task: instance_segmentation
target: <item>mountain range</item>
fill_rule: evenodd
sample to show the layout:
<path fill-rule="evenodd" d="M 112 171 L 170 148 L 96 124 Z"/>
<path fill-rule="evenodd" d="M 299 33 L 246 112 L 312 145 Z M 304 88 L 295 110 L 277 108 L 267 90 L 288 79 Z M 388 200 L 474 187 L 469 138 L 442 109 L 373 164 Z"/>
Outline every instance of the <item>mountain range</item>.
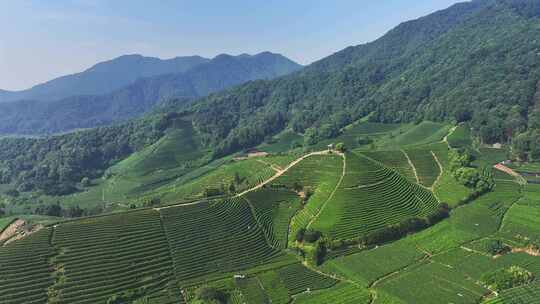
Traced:
<path fill-rule="evenodd" d="M 108 167 L 131 153 L 154 143 L 173 126 L 174 117 L 182 116 L 182 132 L 191 136 L 178 138 L 190 141 L 190 145 L 212 151 L 213 159 L 258 145 L 285 131 L 302 135 L 307 146 L 338 135 L 344 127 L 361 119 L 383 123 L 434 121 L 468 122 L 475 137 L 486 143 L 506 142 L 513 145 L 513 153 L 520 153 L 521 158 L 540 159 L 540 38 L 540 0 L 476 0 L 453 5 L 447 9 L 401 24 L 373 42 L 344 49 L 294 73 L 273 79 L 252 81 L 196 100 L 186 106 L 122 125 L 95 129 L 44 139 L 4 139 L 0 146 L 0 178 L 19 184 L 23 182 L 45 185 L 80 181 L 81 175 L 96 177 Z M 136 82 L 136 88 L 121 90 L 105 97 L 78 97 L 78 103 L 68 99 L 41 107 L 39 102 L 8 103 L 0 107 L 0 132 L 26 133 L 58 131 L 110 122 L 117 118 L 126 119 L 135 115 L 131 110 L 134 105 L 129 102 L 110 102 L 114 96 L 135 95 L 142 105 L 139 113 L 158 103 L 158 98 L 171 88 L 165 84 L 174 84 L 176 96 L 200 96 L 226 87 L 223 81 L 206 77 L 211 66 L 218 66 L 222 75 L 239 74 L 232 71 L 249 71 L 246 75 L 260 75 L 260 68 L 248 70 L 241 63 L 270 55 L 254 56 L 219 56 L 178 76 L 160 76 Z M 97 121 L 92 109 L 98 104 L 103 106 L 101 113 L 108 113 L 107 121 Z M 61 173 L 79 172 L 73 177 L 55 178 Z M 156 127 L 151 129 L 145 119 L 150 119 Z M 206 79 L 193 86 L 193 79 Z"/>
<path fill-rule="evenodd" d="M 9 98 L 22 97 L 35 98 L 0 103 L 0 134 L 48 134 L 69 131 L 75 129 L 96 127 L 135 117 L 148 111 L 161 102 L 172 98 L 176 98 L 183 101 L 200 97 L 252 80 L 275 78 L 298 70 L 302 66 L 281 55 L 265 52 L 253 56 L 244 54 L 237 56 L 221 54 L 210 60 L 200 57 L 180 57 L 169 60 L 163 60 L 135 55 L 123 56 L 108 62 L 101 63 L 82 73 L 59 78 L 25 91 L 9 94 Z M 87 94 L 65 97 L 57 100 L 54 98 L 69 94 Z M 113 91 L 98 95 L 89 94 L 105 92 L 109 90 Z"/>
<path fill-rule="evenodd" d="M 182 73 L 197 65 L 211 61 L 209 59 L 198 56 L 178 57 L 170 59 L 164 60 L 152 57 L 146 57 L 139 55 L 125 55 L 108 61 L 101 62 L 82 72 L 57 78 L 35 86 L 29 89 L 18 91 L 8 91 L 0 90 L 0 102 L 14 101 L 23 99 L 30 100 L 48 101 L 61 99 L 76 95 L 96 95 L 108 93 L 127 85 L 135 81 L 140 78 L 150 77 L 163 74 L 176 73 Z"/>

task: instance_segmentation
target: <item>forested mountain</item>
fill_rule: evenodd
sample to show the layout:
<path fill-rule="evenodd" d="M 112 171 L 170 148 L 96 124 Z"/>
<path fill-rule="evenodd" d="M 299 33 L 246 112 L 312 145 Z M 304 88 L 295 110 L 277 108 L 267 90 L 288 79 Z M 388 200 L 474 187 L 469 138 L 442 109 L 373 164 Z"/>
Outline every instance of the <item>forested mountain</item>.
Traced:
<path fill-rule="evenodd" d="M 175 97 L 185 100 L 203 96 L 255 79 L 269 79 L 284 75 L 300 69 L 301 66 L 281 55 L 265 52 L 254 56 L 246 55 L 233 56 L 227 55 L 220 55 L 207 62 L 199 64 L 181 73 L 170 73 L 139 79 L 127 86 L 103 95 L 83 95 L 70 97 L 55 101 L 40 101 L 32 100 L 11 102 L 0 104 L 0 134 L 46 134 L 62 132 L 80 128 L 87 128 L 109 124 L 116 121 L 128 119 L 139 115 L 151 109 L 162 101 Z M 97 65 L 96 70 L 104 70 Z"/>
<path fill-rule="evenodd" d="M 302 134 L 310 144 L 337 135 L 342 127 L 367 115 L 371 121 L 390 122 L 415 122 L 423 120 L 446 121 L 470 121 L 474 134 L 487 143 L 501 141 L 512 142 L 518 157 L 536 159 L 540 156 L 539 107 L 540 66 L 540 0 L 478 0 L 459 4 L 419 19 L 402 24 L 374 42 L 345 49 L 290 75 L 271 80 L 253 81 L 196 101 L 188 110 L 200 143 L 213 150 L 216 157 L 259 144 L 266 138 L 289 127 Z M 109 119 L 131 117 L 123 112 L 130 103 L 102 102 L 82 98 L 79 103 L 88 107 L 74 110 L 66 100 L 62 107 L 40 108 L 37 103 L 20 103 L 27 108 L 24 115 L 16 115 L 8 111 L 12 105 L 5 105 L 0 110 L 2 132 L 23 132 L 31 130 L 56 131 L 86 126 L 96 123 L 94 110 L 99 103 Z M 208 76 L 211 65 L 218 66 L 221 75 L 238 75 L 239 71 L 249 71 L 249 76 L 261 75 L 261 68 L 247 69 L 251 65 L 242 63 L 271 55 L 264 54 L 257 56 L 220 56 L 181 75 L 161 77 L 139 81 L 140 87 L 117 92 L 118 96 L 138 94 L 148 107 L 155 104 L 157 99 L 159 92 L 167 92 L 168 84 L 175 84 L 177 96 L 203 95 L 222 87 L 224 82 Z M 3 175 L 16 184 L 29 180 L 41 185 L 41 180 L 55 182 L 55 168 L 47 171 L 51 178 L 38 178 L 43 162 L 56 163 L 68 168 L 87 167 L 87 163 L 77 157 L 75 163 L 65 162 L 78 150 L 51 144 L 56 138 L 35 140 L 4 140 L 0 146 L 17 145 L 19 141 L 33 141 L 15 154 L 7 152 L 1 155 Z M 100 170 L 135 149 L 127 149 L 100 162 Z M 95 137 L 96 129 L 72 135 L 65 135 L 65 139 Z M 84 146 L 100 149 L 108 143 L 88 141 Z M 186 75 L 190 75 L 190 80 L 199 79 L 211 80 L 183 86 Z M 114 132 L 123 133 L 124 128 L 115 126 Z M 16 172 L 8 168 L 24 168 Z"/>
<path fill-rule="evenodd" d="M 30 100 L 56 100 L 76 95 L 95 95 L 109 93 L 129 84 L 140 78 L 156 76 L 163 74 L 184 72 L 193 67 L 211 60 L 198 56 L 177 57 L 170 59 L 163 60 L 158 58 L 146 57 L 139 55 L 125 55 L 111 60 L 99 63 L 88 69 L 82 72 L 70 75 L 63 76 L 21 91 L 6 91 L 0 90 L 0 102 L 14 101 L 23 99 Z"/>
<path fill-rule="evenodd" d="M 156 115 L 113 126 L 97 128 L 86 131 L 75 132 L 43 139 L 27 138 L 2 138 L 0 146 L 0 184 L 14 183 L 20 191 L 27 191 L 40 190 L 48 194 L 65 194 L 73 192 L 77 183 L 83 178 L 93 178 L 101 176 L 107 168 L 119 160 L 153 143 L 163 136 L 166 129 L 173 126 L 175 115 Z"/>
<path fill-rule="evenodd" d="M 540 70 L 540 0 L 477 0 L 459 4 L 419 19 L 403 23 L 374 42 L 345 49 L 309 66 L 299 73 L 272 81 L 258 81 L 203 99 L 197 104 L 194 124 L 207 143 L 219 145 L 218 155 L 259 143 L 267 136 L 288 127 L 314 138 L 326 138 L 334 136 L 342 126 L 371 113 L 370 119 L 383 122 L 395 122 L 429 120 L 472 120 L 475 131 L 484 142 L 510 141 L 525 130 L 537 130 L 537 120 Z M 523 145 L 526 149 L 538 140 L 527 137 Z"/>

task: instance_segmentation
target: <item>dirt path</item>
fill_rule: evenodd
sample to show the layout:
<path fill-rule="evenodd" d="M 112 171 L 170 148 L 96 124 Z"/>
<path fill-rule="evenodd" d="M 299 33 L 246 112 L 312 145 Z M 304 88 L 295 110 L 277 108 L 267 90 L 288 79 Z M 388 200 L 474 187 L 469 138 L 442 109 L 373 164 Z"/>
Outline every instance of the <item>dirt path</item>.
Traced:
<path fill-rule="evenodd" d="M 491 258 L 492 256 L 484 252 L 479 251 L 465 246 L 464 245 L 460 245 L 462 246 L 458 247 L 468 252 L 475 253 L 481 255 L 486 256 Z"/>
<path fill-rule="evenodd" d="M 260 163 L 264 164 L 268 166 L 275 171 L 278 172 L 284 169 L 279 166 L 268 162 L 267 162 L 263 160 L 257 159 L 256 161 Z"/>
<path fill-rule="evenodd" d="M 401 274 L 401 273 L 406 271 L 410 268 L 415 266 L 423 262 L 427 261 L 432 257 L 429 255 L 424 255 L 424 256 L 401 268 L 397 269 L 394 271 L 382 276 L 371 283 L 368 287 L 369 289 L 374 288 L 381 282 L 397 275 Z"/>
<path fill-rule="evenodd" d="M 275 175 L 253 187 L 235 195 L 234 197 L 239 197 L 244 195 L 250 192 L 257 190 L 261 188 L 265 185 L 273 181 L 282 175 L 290 169 L 305 159 L 312 156 L 319 155 L 327 155 L 333 153 L 331 152 L 326 150 L 324 151 L 319 151 L 310 153 L 303 156 L 299 158 L 292 162 L 283 169 L 277 172 L 276 173 Z M 332 152 L 335 153 L 337 152 Z"/>
<path fill-rule="evenodd" d="M 417 184 L 421 185 L 417 172 L 417 171 L 413 163 L 406 152 L 403 150 L 399 150 L 403 153 L 407 160 L 409 164 L 413 171 Z"/>
<path fill-rule="evenodd" d="M 453 126 L 455 127 L 452 127 L 447 135 L 443 138 L 443 142 L 444 142 L 449 146 L 447 147 L 452 148 L 449 143 L 448 141 L 448 137 L 454 133 L 454 132 L 457 128 L 457 126 Z"/>
<path fill-rule="evenodd" d="M 493 166 L 493 167 L 498 170 L 506 173 L 516 178 L 516 180 L 520 185 L 524 185 L 527 184 L 527 180 L 517 172 L 510 168 L 506 166 L 501 163 L 499 163 Z"/>
<path fill-rule="evenodd" d="M 442 177 L 444 168 L 443 167 L 440 161 L 436 155 L 433 151 L 430 151 L 434 159 L 438 165 L 440 171 L 438 176 L 437 178 L 431 187 L 432 192 L 435 194 L 435 185 L 437 185 Z"/>
<path fill-rule="evenodd" d="M 340 281 L 349 283 L 354 285 L 358 287 L 365 288 L 364 286 L 357 282 L 334 274 L 329 274 L 322 271 L 318 268 L 313 266 L 306 262 L 301 263 L 307 268 L 321 275 Z"/>
<path fill-rule="evenodd" d="M 329 201 L 333 198 L 334 195 L 337 191 L 341 184 L 344 177 L 346 173 L 346 159 L 345 154 L 342 153 L 338 154 L 342 157 L 343 163 L 342 172 L 341 176 L 334 189 L 327 199 L 325 201 L 317 213 L 308 223 L 306 227 L 306 229 L 310 228 L 310 227 L 320 215 L 327 205 Z"/>
<path fill-rule="evenodd" d="M 365 184 L 352 187 L 342 188 L 345 190 L 350 190 L 366 188 L 376 186 L 387 182 L 387 180 L 382 180 L 377 182 L 369 184 Z"/>
<path fill-rule="evenodd" d="M 312 271 L 317 273 L 323 276 L 331 278 L 340 282 L 345 282 L 353 285 L 361 289 L 365 289 L 365 286 L 364 286 L 357 282 L 334 274 L 330 274 L 326 273 L 304 261 L 302 263 L 304 266 Z M 307 292 L 301 292 L 303 293 L 296 294 L 292 296 L 293 299 L 292 303 L 295 303 L 295 298 L 300 295 L 305 293 Z M 376 292 L 373 290 L 369 290 L 372 295 L 375 294 L 374 296 L 376 299 Z M 373 303 L 373 297 L 372 300 L 370 303 Z M 318 289 L 321 290 L 325 290 L 323 289 Z M 330 288 L 334 287 L 332 286 L 333 287 L 328 287 Z"/>
<path fill-rule="evenodd" d="M 305 159 L 309 157 L 317 155 L 321 155 L 340 154 L 339 152 L 333 151 L 323 150 L 325 151 L 318 151 L 309 153 L 298 158 L 282 169 L 277 170 L 276 174 L 264 181 L 258 184 L 253 187 L 235 195 L 232 197 L 240 197 L 252 191 L 258 190 L 267 184 L 278 178 L 290 169 Z M 206 200 L 201 200 L 190 203 L 186 203 L 182 204 L 181 203 L 160 207 L 152 208 L 157 211 L 164 209 L 176 207 L 189 206 L 195 205 L 208 201 Z M 278 168 L 271 168 L 275 170 Z"/>
<path fill-rule="evenodd" d="M 4 229 L 0 235 L 0 245 L 5 246 L 12 242 L 23 238 L 40 230 L 46 226 L 40 224 L 36 225 L 30 225 L 25 221 L 21 219 L 16 219 L 16 220 L 9 225 L 9 226 Z"/>
<path fill-rule="evenodd" d="M 176 207 L 187 206 L 196 205 L 207 201 L 201 200 L 200 201 L 196 201 L 191 203 L 177 204 L 170 205 L 166 206 L 153 208 L 154 210 L 159 211 L 159 210 L 171 208 Z"/>
<path fill-rule="evenodd" d="M 16 219 L 9 225 L 4 229 L 0 235 L 0 244 L 16 235 L 24 226 L 25 225 L 25 221 L 20 219 Z"/>

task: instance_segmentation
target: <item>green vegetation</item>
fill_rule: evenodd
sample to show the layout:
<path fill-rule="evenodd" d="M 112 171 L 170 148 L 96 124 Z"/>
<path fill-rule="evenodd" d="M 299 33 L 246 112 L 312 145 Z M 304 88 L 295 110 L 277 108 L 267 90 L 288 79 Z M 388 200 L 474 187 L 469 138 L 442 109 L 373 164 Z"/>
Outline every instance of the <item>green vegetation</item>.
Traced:
<path fill-rule="evenodd" d="M 413 246 L 410 246 L 406 241 L 402 240 L 394 243 L 353 254 L 329 260 L 321 268 L 326 272 L 350 279 L 357 283 L 367 287 L 376 280 L 400 269 L 422 258 L 426 255 Z"/>
<path fill-rule="evenodd" d="M 406 124 L 394 124 L 370 122 L 365 121 L 361 120 L 346 126 L 341 130 L 334 137 L 325 139 L 317 138 L 316 143 L 312 146 L 316 149 L 325 149 L 330 144 L 334 144 L 341 142 L 351 149 L 358 148 L 365 149 L 374 147 L 376 143 L 387 138 L 391 138 L 406 131 L 413 126 Z"/>
<path fill-rule="evenodd" d="M 268 136 L 289 128 L 314 140 L 336 137 L 342 128 L 364 117 L 371 122 L 419 122 L 425 120 L 467 122 L 483 143 L 508 142 L 521 133 L 523 138 L 514 144 L 517 151 L 524 151 L 523 156 L 536 155 L 537 123 L 536 108 L 538 69 L 535 59 L 538 42 L 534 42 L 539 24 L 537 4 L 529 1 L 505 0 L 501 1 L 475 1 L 461 4 L 414 21 L 402 24 L 374 42 L 345 49 L 306 68 L 301 72 L 278 80 L 253 82 L 203 99 L 196 105 L 195 127 L 211 142 L 217 146 L 217 155 L 225 155 L 243 148 L 259 144 Z M 387 144 L 400 146 L 405 144 L 434 142 L 442 139 L 446 131 L 432 133 L 434 126 L 420 123 L 417 132 L 391 140 Z"/>
<path fill-rule="evenodd" d="M 427 262 L 419 264 L 405 272 L 403 275 L 392 277 L 381 283 L 381 289 L 397 297 L 407 303 L 476 303 L 488 291 L 463 275 L 454 269 L 451 269 L 440 264 Z"/>
<path fill-rule="evenodd" d="M 285 248 L 287 244 L 290 220 L 300 207 L 301 201 L 300 197 L 295 192 L 284 190 L 275 190 L 265 188 L 248 193 L 244 197 L 249 203 L 256 217 L 258 222 L 262 227 L 267 239 L 271 242 L 273 246 L 280 248 Z"/>
<path fill-rule="evenodd" d="M 470 303 L 478 300 L 490 291 L 477 283 L 492 270 L 519 266 L 537 277 L 540 266 L 530 255 L 510 253 L 509 246 L 528 246 L 536 234 L 534 214 L 529 224 L 511 211 L 522 206 L 536 208 L 538 195 L 535 184 L 522 187 L 513 181 L 495 179 L 494 190 L 450 211 L 438 201 L 428 189 L 408 180 L 397 171 L 366 155 L 377 157 L 398 168 L 409 163 L 403 151 L 395 152 L 346 152 L 344 158 L 334 153 L 308 156 L 264 186 L 237 197 L 239 191 L 257 184 L 242 182 L 261 176 L 257 183 L 267 180 L 276 170 L 281 170 L 301 155 L 295 154 L 271 156 L 224 162 L 189 182 L 204 190 L 205 183 L 221 181 L 238 187 L 235 193 L 225 193 L 230 197 L 168 206 L 154 205 L 159 210 L 149 209 L 70 221 L 48 228 L 47 245 L 50 251 L 43 263 L 51 280 L 45 282 L 45 297 L 58 303 L 130 302 L 141 303 L 174 303 L 185 300 L 190 303 L 324 303 L 330 299 L 337 303 L 366 303 L 375 297 L 381 303 L 431 302 L 437 299 L 458 303 Z M 420 146 L 406 150 L 422 180 L 439 175 L 438 160 L 443 167 L 443 175 L 433 186 L 438 194 L 456 186 L 443 183 L 445 173 L 456 183 L 448 168 L 459 163 L 442 143 Z M 126 176 L 142 162 L 132 161 L 120 164 L 126 171 L 115 176 Z M 299 259 L 316 268 L 317 272 L 305 267 L 285 251 L 297 252 Z M 414 288 L 420 284 L 436 291 L 429 293 Z M 10 276 L 8 284 L 17 284 Z M 168 147 L 159 143 L 153 147 Z M 12 263 L 10 255 L 5 263 Z M 476 160 L 483 161 L 481 153 Z"/>
<path fill-rule="evenodd" d="M 441 173 L 438 165 L 435 159 L 431 150 L 422 149 L 406 150 L 405 152 L 411 161 L 417 173 L 420 184 L 421 184 L 427 187 L 431 187 L 437 179 Z"/>
<path fill-rule="evenodd" d="M 539 201 L 540 193 L 540 185 L 526 184 L 523 190 L 523 197 L 509 209 L 505 217 L 500 230 L 501 234 L 510 239 L 526 245 L 531 245 L 540 247 L 540 205 Z"/>
<path fill-rule="evenodd" d="M 353 153 L 346 153 L 346 171 L 342 181 L 334 195 L 314 223 L 313 228 L 329 235 L 334 238 L 343 239 L 350 239 L 368 234 L 412 218 L 428 216 L 437 210 L 439 203 L 431 193 L 417 185 L 412 184 L 396 172 L 388 169 L 364 156 Z"/>
<path fill-rule="evenodd" d="M 100 128 L 43 139 L 3 138 L 0 147 L 0 183 L 5 184 L 13 184 L 19 192 L 27 192 L 33 190 L 42 191 L 46 194 L 68 194 L 77 190 L 77 185 L 85 177 L 95 178 L 101 176 L 106 168 L 124 157 L 153 143 L 159 139 L 167 128 L 173 124 L 176 119 L 173 115 L 162 115 L 131 122 L 116 126 Z"/>
<path fill-rule="evenodd" d="M 365 289 L 360 288 L 357 286 L 347 283 L 341 283 L 331 288 L 319 291 L 302 294 L 296 297 L 294 303 L 303 304 L 324 304 L 328 303 L 345 304 L 365 304 L 370 303 L 371 298 L 369 292 Z"/>
<path fill-rule="evenodd" d="M 0 134 L 51 134 L 106 125 L 136 117 L 148 112 L 168 110 L 188 106 L 194 99 L 256 79 L 271 79 L 298 70 L 301 66 L 281 55 L 264 52 L 251 56 L 246 54 L 235 56 L 222 54 L 212 59 L 206 59 L 195 56 L 187 58 L 192 64 L 178 63 L 183 59 L 175 58 L 169 61 L 163 61 L 150 73 L 140 73 L 161 60 L 134 55 L 118 58 L 119 63 L 102 63 L 80 74 L 65 76 L 24 91 L 11 94 L 21 96 L 10 98 L 17 101 L 0 104 Z M 76 89 L 87 84 L 90 88 Z M 97 85 L 99 89 L 92 89 L 92 84 Z"/>
<path fill-rule="evenodd" d="M 385 140 L 378 144 L 379 145 L 386 149 L 400 149 L 401 147 L 434 143 L 441 141 L 448 133 L 450 126 L 444 124 L 426 121 L 424 121 L 403 133 Z"/>
<path fill-rule="evenodd" d="M 524 304 L 522 303 L 536 304 L 540 303 L 540 282 L 536 282 L 531 284 L 507 290 L 500 292 L 498 297 L 484 302 L 484 304 Z"/>
<path fill-rule="evenodd" d="M 42 139 L 1 139 L 0 152 L 0 186 L 4 224 L 20 213 L 84 216 L 111 211 L 118 213 L 71 220 L 49 226 L 0 248 L 0 302 L 5 303 L 223 303 L 465 303 L 517 303 L 538 298 L 540 189 L 537 185 L 518 183 L 510 175 L 492 171 L 492 165 L 509 157 L 529 161 L 538 159 L 538 63 L 540 6 L 531 0 L 471 1 L 402 25 L 371 44 L 348 48 L 297 73 L 274 81 L 256 81 L 207 97 L 173 114 L 157 115 L 115 126 Z M 281 155 L 249 155 L 254 147 Z M 505 149 L 485 148 L 500 141 Z M 324 151 L 300 158 L 305 152 Z"/>
<path fill-rule="evenodd" d="M 291 296 L 293 295 L 308 291 L 311 291 L 328 288 L 336 284 L 338 280 L 319 274 L 308 269 L 300 264 L 294 264 L 277 270 L 278 275 Z"/>
<path fill-rule="evenodd" d="M 163 197 L 164 202 L 175 202 L 205 197 L 208 189 L 214 189 L 217 195 L 221 195 L 228 194 L 230 185 L 234 184 L 235 192 L 240 192 L 257 184 L 271 177 L 276 172 L 266 160 L 253 158 L 245 160 L 237 161 L 232 160 L 219 166 L 200 176 L 193 177 L 187 181 L 183 178 L 144 194 L 148 197 L 157 196 Z"/>
<path fill-rule="evenodd" d="M 94 303 L 111 301 L 128 297 L 133 300 L 147 296 L 165 296 L 169 299 L 165 303 L 174 303 L 178 301 L 179 295 L 174 286 L 174 272 L 166 237 L 160 222 L 159 212 L 152 210 L 146 210 L 64 223 L 55 228 L 51 242 L 57 251 L 52 263 L 54 267 L 56 280 L 49 290 L 50 297 L 57 303 Z"/>
<path fill-rule="evenodd" d="M 273 181 L 271 187 L 279 188 L 283 187 L 297 191 L 300 190 L 306 199 L 305 204 L 294 216 L 291 221 L 290 233 L 295 236 L 298 229 L 306 227 L 312 219 L 316 216 L 327 201 L 338 183 L 343 167 L 343 160 L 340 156 L 332 155 L 314 155 L 307 158 Z"/>
<path fill-rule="evenodd" d="M 414 173 L 414 171 L 409 162 L 406 156 L 403 151 L 399 150 L 391 150 L 389 151 L 375 151 L 377 152 L 362 151 L 362 155 L 363 154 L 373 159 L 382 163 L 387 167 L 397 170 L 400 174 L 407 178 L 409 181 L 414 183 L 418 182 Z"/>
<path fill-rule="evenodd" d="M 201 301 L 204 303 L 223 303 L 225 300 L 225 295 L 215 288 L 211 287 L 203 286 L 196 290 L 196 299 Z"/>
<path fill-rule="evenodd" d="M 54 249 L 49 242 L 52 229 L 43 229 L 22 240 L 15 242 L 8 246 L 0 247 L 0 269 L 2 269 L 2 276 L 0 276 L 0 286 L 2 286 L 2 290 L 0 290 L 0 302 L 7 304 L 43 303 L 47 301 L 47 289 L 54 283 L 48 260 L 55 254 Z"/>
<path fill-rule="evenodd" d="M 264 291 L 258 278 L 254 277 L 255 278 L 250 278 L 240 279 L 236 280 L 236 284 L 239 288 L 243 296 L 247 303 L 270 303 L 269 298 Z"/>
<path fill-rule="evenodd" d="M 494 271 L 483 275 L 482 280 L 490 289 L 494 290 L 499 291 L 512 288 L 517 287 L 531 283 L 534 279 L 534 275 L 527 270 L 518 266 L 511 266 L 511 267 Z"/>
<path fill-rule="evenodd" d="M 266 140 L 263 144 L 259 145 L 259 148 L 263 151 L 270 153 L 277 153 L 289 151 L 289 150 L 301 147 L 304 143 L 304 139 L 302 135 L 298 134 L 291 130 L 285 130 L 285 131 L 271 138 Z"/>
<path fill-rule="evenodd" d="M 6 217 L 0 218 L 0 232 L 2 232 L 5 228 L 6 227 L 16 219 L 18 217 L 13 216 L 11 217 Z"/>
<path fill-rule="evenodd" d="M 469 147 L 473 144 L 472 143 L 471 131 L 469 126 L 465 124 L 460 124 L 460 125 L 456 127 L 454 131 L 448 136 L 447 140 L 449 145 L 453 148 L 460 148 Z"/>
<path fill-rule="evenodd" d="M 166 208 L 160 211 L 166 233 L 169 241 L 176 277 L 179 281 L 187 281 L 206 276 L 222 276 L 233 272 L 268 263 L 282 254 L 268 238 L 254 216 L 248 202 L 240 198 L 233 198 L 222 201 L 217 201 L 186 206 Z"/>

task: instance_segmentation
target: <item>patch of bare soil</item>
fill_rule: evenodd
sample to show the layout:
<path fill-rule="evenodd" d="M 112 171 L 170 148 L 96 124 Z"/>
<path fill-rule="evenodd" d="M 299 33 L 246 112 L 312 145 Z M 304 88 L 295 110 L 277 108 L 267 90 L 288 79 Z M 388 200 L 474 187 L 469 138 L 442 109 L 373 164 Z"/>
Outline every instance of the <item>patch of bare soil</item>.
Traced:
<path fill-rule="evenodd" d="M 36 225 L 32 226 L 23 220 L 17 219 L 5 229 L 0 235 L 0 244 L 6 245 L 12 242 L 23 238 L 44 228 L 44 225 Z"/>
<path fill-rule="evenodd" d="M 23 228 L 26 223 L 24 220 L 18 219 L 13 222 L 6 228 L 3 231 L 0 235 L 0 243 L 1 243 L 13 237 L 19 230 Z"/>
<path fill-rule="evenodd" d="M 513 247 L 511 253 L 518 253 L 522 252 L 532 256 L 540 256 L 540 249 L 537 248 L 532 246 L 528 246 L 530 247 L 514 248 Z"/>

